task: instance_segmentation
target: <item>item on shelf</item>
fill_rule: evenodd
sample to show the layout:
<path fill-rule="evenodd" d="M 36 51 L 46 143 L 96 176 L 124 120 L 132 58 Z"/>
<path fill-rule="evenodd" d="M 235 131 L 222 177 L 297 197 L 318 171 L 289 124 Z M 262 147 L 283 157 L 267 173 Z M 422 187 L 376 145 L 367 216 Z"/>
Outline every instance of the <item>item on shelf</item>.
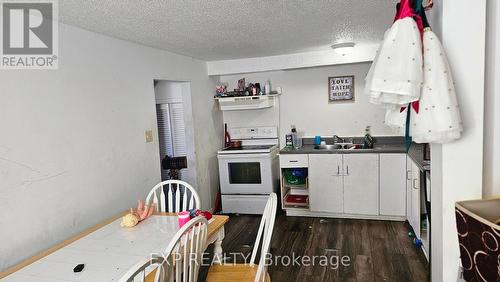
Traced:
<path fill-rule="evenodd" d="M 226 94 L 227 89 L 227 85 L 226 83 L 222 83 L 222 84 L 216 86 L 216 92 L 217 96 L 224 96 L 225 92 Z"/>
<path fill-rule="evenodd" d="M 256 93 L 256 95 L 261 95 L 262 93 L 260 83 L 255 83 Z"/>
<path fill-rule="evenodd" d="M 302 178 L 306 178 L 308 173 L 308 170 L 305 168 L 293 168 L 289 170 L 291 170 L 291 174 L 296 177 Z"/>
<path fill-rule="evenodd" d="M 292 195 L 288 194 L 285 198 L 285 204 L 297 206 L 307 206 L 308 204 L 308 196 L 304 195 Z"/>
<path fill-rule="evenodd" d="M 238 80 L 238 88 L 234 90 L 237 91 L 244 91 L 245 89 L 246 84 L 245 82 L 245 78 L 242 78 Z"/>
<path fill-rule="evenodd" d="M 305 195 L 307 196 L 309 194 L 307 189 L 305 188 L 301 188 L 291 187 L 289 191 L 289 194 L 292 195 Z"/>
<path fill-rule="evenodd" d="M 288 184 L 295 185 L 303 185 L 306 183 L 306 179 L 305 177 L 301 177 L 293 174 L 291 171 L 295 169 L 285 169 L 283 173 L 286 181 Z M 303 174 L 306 174 L 307 176 L 307 172 Z"/>
<path fill-rule="evenodd" d="M 267 80 L 264 87 L 265 91 L 263 92 L 266 94 L 271 94 L 271 87 L 270 80 Z"/>
<path fill-rule="evenodd" d="M 321 136 L 315 136 L 314 139 L 314 145 L 320 145 L 321 143 Z"/>

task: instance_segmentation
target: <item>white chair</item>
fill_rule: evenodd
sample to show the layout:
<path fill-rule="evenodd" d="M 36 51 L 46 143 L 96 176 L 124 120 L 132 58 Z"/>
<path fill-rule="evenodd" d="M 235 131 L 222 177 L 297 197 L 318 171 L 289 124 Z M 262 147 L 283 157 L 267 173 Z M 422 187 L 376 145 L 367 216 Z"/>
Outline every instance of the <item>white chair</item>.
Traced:
<path fill-rule="evenodd" d="M 122 276 L 117 282 L 141 282 L 145 281 L 147 273 L 147 269 L 150 267 L 154 269 L 156 268 L 157 272 L 158 280 L 154 281 L 163 281 L 164 277 L 160 276 L 165 272 L 157 270 L 162 268 L 163 261 L 163 257 L 157 257 L 153 258 L 146 258 L 142 260 L 137 263 Z"/>
<path fill-rule="evenodd" d="M 158 212 L 180 212 L 195 208 L 196 209 L 201 209 L 201 204 L 200 199 L 195 189 L 189 184 L 183 181 L 177 180 L 169 180 L 158 183 L 156 186 L 154 186 L 147 196 L 146 200 L 146 204 L 156 203 Z"/>
<path fill-rule="evenodd" d="M 182 227 L 176 234 L 167 247 L 163 255 L 164 261 L 164 265 L 163 269 L 165 272 L 166 281 L 187 282 L 196 282 L 198 279 L 199 269 L 201 265 L 204 251 L 206 246 L 208 230 L 208 221 L 203 217 L 199 216 L 191 220 Z"/>
<path fill-rule="evenodd" d="M 149 266 L 156 266 L 154 277 L 155 282 L 171 281 L 180 282 L 196 282 L 198 278 L 199 269 L 202 262 L 203 254 L 206 244 L 208 229 L 208 223 L 206 219 L 202 217 L 196 217 L 184 225 L 174 236 L 169 243 L 163 254 L 152 254 L 152 259 L 145 259 L 139 262 L 122 276 L 119 282 L 128 282 L 145 281 L 146 275 L 146 271 Z"/>
<path fill-rule="evenodd" d="M 206 281 L 208 282 L 229 281 L 252 281 L 257 282 L 270 281 L 270 278 L 267 272 L 266 257 L 269 253 L 272 234 L 275 220 L 277 204 L 277 197 L 275 193 L 272 193 L 267 201 L 258 231 L 255 244 L 252 253 L 250 264 L 237 264 L 213 265 L 210 267 Z M 255 266 L 255 260 L 262 239 L 262 245 L 260 251 L 260 257 L 258 267 Z"/>

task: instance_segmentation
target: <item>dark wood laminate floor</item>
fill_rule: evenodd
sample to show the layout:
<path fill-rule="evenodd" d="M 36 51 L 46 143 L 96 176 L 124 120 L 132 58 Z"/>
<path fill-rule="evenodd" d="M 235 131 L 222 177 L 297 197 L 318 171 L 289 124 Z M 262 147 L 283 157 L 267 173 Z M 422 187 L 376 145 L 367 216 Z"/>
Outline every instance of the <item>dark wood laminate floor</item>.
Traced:
<path fill-rule="evenodd" d="M 428 281 L 429 269 L 424 255 L 413 246 L 409 237 L 407 224 L 402 222 L 377 221 L 367 220 L 331 219 L 296 217 L 287 217 L 282 214 L 278 214 L 276 220 L 271 247 L 272 256 L 317 256 L 316 266 L 310 266 L 286 265 L 287 260 L 278 260 L 279 264 L 270 266 L 269 271 L 272 281 L 276 282 L 283 281 L 397 281 Z M 232 217 L 226 225 L 226 236 L 222 245 L 224 253 L 228 256 L 227 262 L 235 261 L 241 263 L 245 261 L 242 255 L 232 257 L 231 253 L 242 253 L 247 256 L 251 253 L 260 221 L 261 216 L 241 215 Z M 328 266 L 320 265 L 320 256 L 325 256 L 330 261 Z M 201 282 L 206 276 L 207 268 L 202 268 L 200 275 Z M 343 266 L 340 261 L 345 255 L 351 260 Z"/>

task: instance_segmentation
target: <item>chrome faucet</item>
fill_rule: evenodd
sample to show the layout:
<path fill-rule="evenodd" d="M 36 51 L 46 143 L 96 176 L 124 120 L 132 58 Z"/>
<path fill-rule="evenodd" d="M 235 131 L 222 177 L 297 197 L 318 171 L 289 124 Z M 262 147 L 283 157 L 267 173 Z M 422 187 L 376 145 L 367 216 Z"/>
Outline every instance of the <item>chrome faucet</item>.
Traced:
<path fill-rule="evenodd" d="M 333 136 L 333 140 L 334 144 L 339 143 L 345 143 L 345 139 L 338 137 L 340 136 L 334 135 Z"/>
<path fill-rule="evenodd" d="M 340 138 L 339 136 L 335 135 L 333 135 L 333 140 L 334 144 L 341 143 L 348 144 L 352 144 L 354 140 L 353 139 L 352 137 L 347 139 L 345 138 Z"/>

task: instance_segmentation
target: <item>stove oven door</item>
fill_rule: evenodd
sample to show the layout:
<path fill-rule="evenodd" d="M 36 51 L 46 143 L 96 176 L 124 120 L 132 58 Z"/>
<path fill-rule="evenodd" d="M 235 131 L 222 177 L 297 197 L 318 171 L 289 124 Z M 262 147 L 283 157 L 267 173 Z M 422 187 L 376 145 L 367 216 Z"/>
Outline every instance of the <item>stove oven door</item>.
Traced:
<path fill-rule="evenodd" d="M 268 153 L 263 154 L 232 154 L 218 155 L 220 181 L 222 194 L 268 194 L 273 192 L 273 183 L 274 179 L 273 164 L 273 156 Z"/>

